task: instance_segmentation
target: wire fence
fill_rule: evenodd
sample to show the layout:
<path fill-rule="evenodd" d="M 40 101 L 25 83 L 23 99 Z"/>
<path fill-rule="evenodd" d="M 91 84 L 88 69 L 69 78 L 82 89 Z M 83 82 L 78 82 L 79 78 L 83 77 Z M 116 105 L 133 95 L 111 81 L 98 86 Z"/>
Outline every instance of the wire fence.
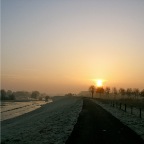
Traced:
<path fill-rule="evenodd" d="M 129 105 L 124 103 L 112 101 L 111 100 L 110 104 L 112 107 L 117 108 L 121 110 L 130 114 L 135 115 L 140 118 L 144 118 L 144 108 L 143 110 L 140 106 L 139 108 L 137 107 L 132 106 L 134 105 Z"/>

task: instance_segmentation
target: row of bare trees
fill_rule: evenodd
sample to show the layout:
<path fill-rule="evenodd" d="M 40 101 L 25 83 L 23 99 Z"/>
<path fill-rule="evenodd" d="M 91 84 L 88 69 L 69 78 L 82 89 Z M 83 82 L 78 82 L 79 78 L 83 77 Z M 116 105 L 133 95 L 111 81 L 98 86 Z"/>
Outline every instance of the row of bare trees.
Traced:
<path fill-rule="evenodd" d="M 38 91 L 26 92 L 28 91 L 18 91 L 14 92 L 10 90 L 6 91 L 5 89 L 1 89 L 0 92 L 0 100 L 17 100 L 15 99 L 19 100 L 22 99 L 22 98 L 26 100 L 30 99 L 33 100 L 31 99 L 36 100 L 42 100 L 43 99 L 48 100 L 49 98 L 49 96 L 47 94 L 43 93 L 42 94 Z"/>
<path fill-rule="evenodd" d="M 97 87 L 97 88 L 93 85 L 92 84 L 89 88 L 89 90 L 91 93 L 93 99 L 94 93 L 100 93 L 101 94 L 105 92 L 104 88 L 102 87 Z M 108 91 L 107 90 L 107 92 L 108 92 Z"/>
<path fill-rule="evenodd" d="M 115 87 L 109 88 L 111 87 L 106 87 L 105 89 L 102 87 L 97 87 L 97 88 L 93 85 L 92 84 L 89 88 L 89 92 L 90 92 L 93 99 L 94 93 L 99 93 L 100 95 L 103 94 L 107 94 L 105 95 L 109 96 L 109 94 L 113 94 L 114 98 L 115 97 L 118 95 L 120 95 L 124 98 L 126 96 L 129 98 L 138 98 L 139 96 L 144 97 L 144 89 L 140 91 L 138 88 L 133 88 L 135 89 L 129 88 L 126 89 L 122 88 L 118 89 Z"/>

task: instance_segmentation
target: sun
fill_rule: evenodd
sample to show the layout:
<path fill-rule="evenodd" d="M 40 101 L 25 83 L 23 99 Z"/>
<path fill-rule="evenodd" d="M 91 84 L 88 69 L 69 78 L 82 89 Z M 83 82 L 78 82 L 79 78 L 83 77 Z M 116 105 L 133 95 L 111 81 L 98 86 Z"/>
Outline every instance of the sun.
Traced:
<path fill-rule="evenodd" d="M 102 87 L 103 85 L 103 80 L 99 79 L 95 81 L 97 82 L 96 83 L 97 87 Z"/>
<path fill-rule="evenodd" d="M 102 79 L 92 79 L 92 81 L 93 81 L 95 86 L 98 87 L 103 87 L 104 84 L 103 83 L 108 80 Z"/>

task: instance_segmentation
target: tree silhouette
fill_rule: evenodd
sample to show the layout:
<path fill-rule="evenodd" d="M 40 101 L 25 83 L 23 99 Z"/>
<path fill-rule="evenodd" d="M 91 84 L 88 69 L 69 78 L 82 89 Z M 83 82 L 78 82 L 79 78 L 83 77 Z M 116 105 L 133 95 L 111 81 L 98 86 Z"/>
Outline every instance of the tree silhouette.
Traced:
<path fill-rule="evenodd" d="M 37 99 L 39 97 L 40 93 L 37 91 L 33 91 L 31 95 L 32 98 Z"/>
<path fill-rule="evenodd" d="M 128 95 L 129 99 L 132 94 L 132 89 L 130 88 L 129 88 L 126 90 L 126 94 Z"/>
<path fill-rule="evenodd" d="M 105 93 L 109 99 L 110 87 L 106 87 L 105 89 Z"/>
<path fill-rule="evenodd" d="M 115 88 L 117 87 L 113 87 L 112 90 L 113 95 L 114 93 L 114 98 L 115 100 L 118 93 L 117 89 Z"/>
<path fill-rule="evenodd" d="M 9 99 L 11 100 L 15 100 L 15 96 L 13 92 L 10 96 L 9 94 Z"/>
<path fill-rule="evenodd" d="M 110 91 L 110 87 L 106 87 L 105 89 L 105 93 L 109 95 Z"/>
<path fill-rule="evenodd" d="M 6 98 L 6 91 L 3 89 L 1 89 L 1 100 L 5 100 Z"/>
<path fill-rule="evenodd" d="M 104 88 L 102 87 L 97 87 L 96 92 L 97 93 L 101 94 L 100 95 L 100 97 L 103 92 L 104 94 Z"/>
<path fill-rule="evenodd" d="M 12 95 L 13 92 L 10 90 L 9 91 L 8 89 L 7 94 L 8 97 Z"/>
<path fill-rule="evenodd" d="M 144 88 L 140 93 L 141 97 L 144 97 Z"/>
<path fill-rule="evenodd" d="M 93 98 L 94 93 L 96 89 L 94 85 L 91 85 L 89 88 L 90 93 L 91 91 L 92 97 Z"/>
<path fill-rule="evenodd" d="M 48 96 L 46 96 L 45 99 L 46 103 L 48 101 L 50 97 Z"/>
<path fill-rule="evenodd" d="M 133 95 L 134 93 L 135 98 L 139 98 L 138 97 L 140 93 L 139 89 L 138 88 L 134 88 L 133 91 Z"/>
<path fill-rule="evenodd" d="M 125 89 L 121 88 L 120 87 L 119 92 L 122 96 L 124 96 L 126 92 Z"/>

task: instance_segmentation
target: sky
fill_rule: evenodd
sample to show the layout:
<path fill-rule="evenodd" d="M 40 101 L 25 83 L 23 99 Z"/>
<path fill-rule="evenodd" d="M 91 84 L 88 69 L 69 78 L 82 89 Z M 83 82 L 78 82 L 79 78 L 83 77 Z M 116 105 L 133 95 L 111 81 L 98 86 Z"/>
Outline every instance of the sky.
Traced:
<path fill-rule="evenodd" d="M 66 0 L 1 0 L 1 87 L 7 90 L 9 89 L 14 91 L 19 90 L 25 90 L 30 91 L 37 90 L 51 94 L 62 94 L 70 92 L 75 93 L 87 90 L 90 85 L 95 84 L 95 79 L 104 79 L 103 86 L 130 88 L 135 88 L 144 89 L 144 4 L 144 0 L 72 0 L 74 1 Z"/>

